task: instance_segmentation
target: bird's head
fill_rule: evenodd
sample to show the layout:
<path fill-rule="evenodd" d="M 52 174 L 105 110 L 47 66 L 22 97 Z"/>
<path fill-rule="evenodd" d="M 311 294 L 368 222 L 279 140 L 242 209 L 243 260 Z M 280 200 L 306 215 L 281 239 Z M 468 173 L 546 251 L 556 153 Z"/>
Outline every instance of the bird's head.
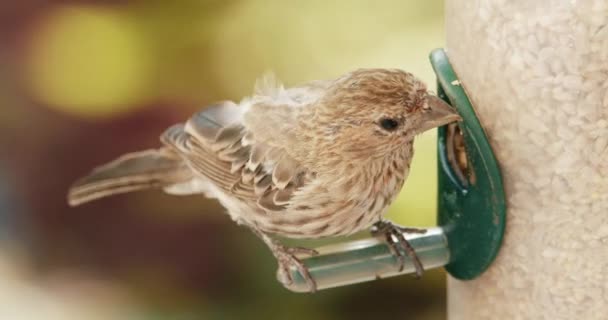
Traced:
<path fill-rule="evenodd" d="M 317 103 L 313 121 L 334 154 L 341 154 L 356 159 L 381 157 L 410 145 L 416 135 L 428 130 L 460 119 L 455 110 L 436 96 L 429 94 L 425 85 L 412 74 L 399 70 L 375 69 L 360 69 L 338 79 L 330 86 L 325 94 Z"/>

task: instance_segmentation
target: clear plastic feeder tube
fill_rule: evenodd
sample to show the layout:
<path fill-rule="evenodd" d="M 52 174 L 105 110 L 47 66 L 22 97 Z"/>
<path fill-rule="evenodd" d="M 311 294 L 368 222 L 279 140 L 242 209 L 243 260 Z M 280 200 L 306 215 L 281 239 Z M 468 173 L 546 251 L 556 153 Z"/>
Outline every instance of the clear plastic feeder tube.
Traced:
<path fill-rule="evenodd" d="M 303 259 L 317 285 L 318 290 L 358 283 L 415 272 L 415 267 L 410 258 L 403 252 L 405 263 L 403 270 L 399 271 L 399 259 L 391 253 L 386 241 L 381 238 L 369 238 L 342 243 L 329 245 L 317 248 L 319 255 Z M 435 227 L 427 230 L 426 234 L 403 234 L 415 250 L 425 270 L 440 267 L 446 265 L 450 259 L 447 240 L 443 228 Z M 308 285 L 297 270 L 292 269 L 293 283 L 286 287 L 292 291 L 299 292 L 305 292 L 309 291 Z"/>

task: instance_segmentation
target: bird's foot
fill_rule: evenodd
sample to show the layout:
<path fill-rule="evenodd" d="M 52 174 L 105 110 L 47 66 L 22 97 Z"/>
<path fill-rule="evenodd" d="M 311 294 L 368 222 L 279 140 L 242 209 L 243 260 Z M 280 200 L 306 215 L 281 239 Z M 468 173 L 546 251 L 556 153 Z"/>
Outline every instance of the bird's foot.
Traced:
<path fill-rule="evenodd" d="M 416 270 L 416 278 L 420 279 L 424 271 L 423 266 L 414 249 L 408 241 L 404 237 L 403 233 L 416 233 L 421 234 L 426 233 L 426 229 L 411 228 L 398 226 L 387 220 L 381 220 L 373 225 L 371 230 L 372 236 L 384 236 L 391 251 L 397 258 L 399 262 L 399 273 L 403 270 L 405 263 L 405 257 L 399 247 L 401 247 L 412 260 Z"/>
<path fill-rule="evenodd" d="M 317 250 L 300 247 L 287 247 L 280 244 L 276 244 L 271 247 L 272 251 L 277 260 L 278 264 L 277 277 L 280 282 L 287 286 L 293 284 L 293 279 L 291 271 L 291 267 L 295 267 L 306 282 L 311 293 L 316 291 L 316 281 L 312 278 L 308 269 L 296 255 L 304 255 L 313 256 L 318 254 Z"/>

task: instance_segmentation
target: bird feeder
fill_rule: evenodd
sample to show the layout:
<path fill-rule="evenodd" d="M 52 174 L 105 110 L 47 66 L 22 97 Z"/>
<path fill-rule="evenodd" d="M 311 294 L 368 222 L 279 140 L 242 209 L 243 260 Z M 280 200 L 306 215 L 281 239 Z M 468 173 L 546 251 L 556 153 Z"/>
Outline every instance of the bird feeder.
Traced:
<path fill-rule="evenodd" d="M 537 1 L 519 0 L 446 0 L 446 51 L 461 83 L 475 107 L 475 111 L 490 141 L 501 167 L 508 206 L 508 215 L 504 244 L 494 263 L 483 275 L 471 281 L 462 281 L 455 277 L 448 277 L 448 314 L 450 320 L 509 319 L 608 319 L 608 18 L 608 0 Z"/>
<path fill-rule="evenodd" d="M 439 128 L 438 140 L 439 177 L 438 184 L 438 227 L 431 228 L 425 234 L 403 234 L 416 252 L 425 269 L 444 267 L 453 277 L 464 280 L 475 278 L 484 272 L 493 261 L 500 247 L 505 224 L 505 200 L 501 177 L 496 160 L 469 100 L 443 50 L 435 50 L 430 56 L 438 81 L 438 95 L 457 110 L 464 121 Z M 402 255 L 406 257 L 405 266 L 400 270 L 399 258 L 393 254 L 384 240 L 376 237 L 316 248 L 320 254 L 303 260 L 319 290 L 415 272 L 415 265 L 403 251 Z M 293 291 L 308 292 L 308 284 L 296 269 L 292 269 L 294 282 L 286 287 Z"/>

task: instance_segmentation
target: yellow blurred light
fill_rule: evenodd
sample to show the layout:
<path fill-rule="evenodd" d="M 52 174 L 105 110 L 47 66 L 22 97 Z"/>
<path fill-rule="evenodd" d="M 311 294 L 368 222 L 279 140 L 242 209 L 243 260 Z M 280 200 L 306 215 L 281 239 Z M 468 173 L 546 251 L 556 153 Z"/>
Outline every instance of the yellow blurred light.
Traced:
<path fill-rule="evenodd" d="M 33 94 L 48 105 L 61 111 L 87 117 L 106 117 L 127 111 L 136 106 L 143 99 L 150 66 L 149 61 L 142 38 L 127 17 L 113 10 L 96 6 L 63 6 L 54 10 L 36 30 L 27 60 L 27 78 Z"/>
<path fill-rule="evenodd" d="M 415 154 L 411 167 L 409 176 L 401 192 L 389 210 L 388 218 L 400 224 L 411 226 L 431 226 L 436 225 L 437 189 L 436 130 L 432 130 L 417 137 L 415 145 Z"/>
<path fill-rule="evenodd" d="M 315 79 L 332 78 L 357 68 L 372 67 L 400 68 L 414 73 L 423 80 L 434 83 L 435 79 L 428 57 L 429 52 L 443 44 L 443 18 L 441 14 L 442 1 L 389 0 L 383 1 L 383 5 L 375 5 L 368 0 L 308 1 L 294 1 L 268 0 L 262 6 L 257 0 L 241 0 L 222 12 L 218 25 L 219 31 L 213 39 L 211 57 L 215 62 L 213 66 L 220 82 L 230 95 L 236 97 L 251 93 L 253 80 L 267 69 L 273 70 L 289 85 Z"/>

